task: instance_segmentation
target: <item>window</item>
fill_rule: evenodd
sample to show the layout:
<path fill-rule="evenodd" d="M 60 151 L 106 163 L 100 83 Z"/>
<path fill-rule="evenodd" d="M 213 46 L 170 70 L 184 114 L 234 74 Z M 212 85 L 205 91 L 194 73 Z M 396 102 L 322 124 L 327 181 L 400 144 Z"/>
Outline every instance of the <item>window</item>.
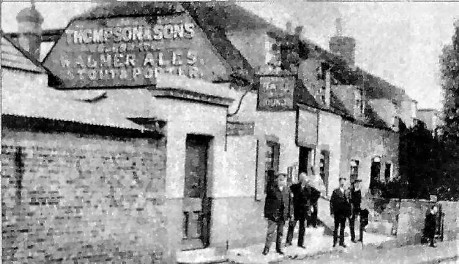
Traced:
<path fill-rule="evenodd" d="M 381 164 L 380 157 L 374 157 L 372 161 L 371 167 L 370 178 L 370 189 L 372 194 L 375 194 L 376 189 L 379 181 L 381 168 Z"/>
<path fill-rule="evenodd" d="M 329 152 L 327 151 L 321 151 L 320 159 L 319 164 L 319 172 L 322 179 L 326 188 L 326 195 L 328 195 L 328 186 L 329 168 Z"/>
<path fill-rule="evenodd" d="M 356 115 L 362 115 L 364 112 L 364 108 L 363 93 L 363 89 L 361 88 L 357 88 L 355 91 L 355 111 Z"/>
<path fill-rule="evenodd" d="M 385 166 L 385 171 L 384 173 L 385 177 L 385 181 L 388 182 L 391 180 L 392 174 L 392 164 L 390 163 L 386 163 Z"/>
<path fill-rule="evenodd" d="M 270 141 L 268 141 L 267 144 L 267 148 L 265 158 L 265 193 L 267 189 L 274 181 L 274 177 L 276 172 L 278 172 L 279 160 L 279 153 L 280 147 L 279 143 Z"/>
<path fill-rule="evenodd" d="M 359 166 L 359 161 L 357 160 L 351 160 L 350 167 L 350 182 L 353 183 L 357 178 L 358 180 Z"/>
<path fill-rule="evenodd" d="M 398 128 L 399 126 L 399 118 L 397 116 L 393 116 L 392 119 L 392 128 Z"/>
<path fill-rule="evenodd" d="M 318 66 L 316 70 L 317 70 L 317 79 L 320 80 L 326 80 L 327 74 L 326 74 L 329 69 L 329 65 L 327 63 L 321 62 L 319 66 Z"/>
<path fill-rule="evenodd" d="M 321 89 L 320 94 L 320 98 L 322 103 L 325 104 L 327 103 L 327 99 L 326 96 L 327 90 L 325 86 L 322 86 Z"/>

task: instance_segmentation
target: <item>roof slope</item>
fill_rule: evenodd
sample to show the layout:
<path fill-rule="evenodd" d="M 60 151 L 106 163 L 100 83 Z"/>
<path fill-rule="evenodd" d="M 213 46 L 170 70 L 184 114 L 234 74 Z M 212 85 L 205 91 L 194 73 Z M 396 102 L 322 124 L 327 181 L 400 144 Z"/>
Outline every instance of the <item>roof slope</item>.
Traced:
<path fill-rule="evenodd" d="M 40 65 L 39 63 L 35 62 L 19 47 L 14 44 L 8 37 L 2 34 L 1 43 L 1 66 L 3 67 L 32 72 L 39 73 L 44 73 L 45 71 Z"/>
<path fill-rule="evenodd" d="M 4 73 L 2 83 L 2 114 L 8 115 L 56 120 L 63 121 L 69 121 L 86 124 L 119 128 L 142 130 L 144 128 L 126 119 L 130 117 L 148 116 L 152 117 L 151 113 L 145 113 L 146 109 L 151 109 L 153 104 L 152 97 L 147 90 L 136 89 L 134 90 L 123 90 L 109 91 L 107 98 L 104 94 L 104 91 L 62 91 L 56 90 L 47 86 L 46 76 L 35 75 L 18 77 L 16 73 L 8 71 Z M 134 105 L 130 102 L 136 102 Z"/>

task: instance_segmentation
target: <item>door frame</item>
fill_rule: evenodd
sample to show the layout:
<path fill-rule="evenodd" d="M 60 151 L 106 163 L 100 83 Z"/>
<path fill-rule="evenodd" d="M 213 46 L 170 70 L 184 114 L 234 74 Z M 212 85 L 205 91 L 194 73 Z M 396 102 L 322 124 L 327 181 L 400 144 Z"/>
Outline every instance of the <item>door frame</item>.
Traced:
<path fill-rule="evenodd" d="M 191 133 L 187 133 L 185 139 L 185 143 L 184 172 L 183 185 L 184 183 L 183 196 L 183 200 L 184 198 L 182 209 L 183 214 L 181 215 L 183 220 L 182 233 L 182 242 L 181 244 L 182 250 L 192 250 L 206 248 L 210 246 L 211 237 L 212 217 L 212 206 L 211 191 L 212 185 L 210 180 L 213 174 L 213 162 L 214 158 L 213 153 L 213 143 L 214 137 L 210 135 L 202 134 Z M 188 154 L 187 152 L 188 140 L 191 138 L 198 139 L 202 139 L 206 144 L 206 160 L 205 187 L 205 191 L 204 195 L 200 198 L 189 198 L 185 197 L 187 173 L 186 170 Z M 183 208 L 197 202 L 190 200 L 201 199 L 201 211 L 204 211 L 204 213 L 207 218 L 205 222 L 201 222 L 201 225 L 204 225 L 205 231 L 201 231 L 201 236 L 205 233 L 205 237 L 201 237 L 202 245 L 199 243 L 194 243 L 192 242 L 187 244 L 184 234 L 185 228 L 185 212 L 183 212 Z M 191 199 L 188 201 L 185 199 Z"/>

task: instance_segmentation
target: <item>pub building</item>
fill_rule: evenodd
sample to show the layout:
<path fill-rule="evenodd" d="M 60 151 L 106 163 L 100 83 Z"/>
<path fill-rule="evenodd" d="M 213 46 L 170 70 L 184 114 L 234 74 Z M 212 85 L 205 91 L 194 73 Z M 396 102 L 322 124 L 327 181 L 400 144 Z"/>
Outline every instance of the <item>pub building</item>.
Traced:
<path fill-rule="evenodd" d="M 19 33 L 2 33 L 2 148 L 3 260 L 40 263 L 64 261 L 159 263 L 187 262 L 196 250 L 206 249 L 216 256 L 230 249 L 264 241 L 266 224 L 262 214 L 266 189 L 272 180 L 273 172 L 288 172 L 290 182 L 296 181 L 298 174 L 313 165 L 318 165 L 327 190 L 319 202 L 319 207 L 328 208 L 328 198 L 337 186 L 339 175 L 362 180 L 363 192 L 372 195 L 369 189 L 376 181 L 387 181 L 398 176 L 398 123 L 412 124 L 412 100 L 400 89 L 354 66 L 355 39 L 342 35 L 341 24 L 337 22 L 337 33 L 330 41 L 330 52 L 301 37 L 302 27 L 280 29 L 233 3 L 178 3 L 113 3 L 99 6 L 71 20 L 65 30 L 41 30 L 42 18 L 34 6 L 22 10 L 17 16 Z M 324 209 L 319 211 L 319 217 L 325 225 L 331 225 L 331 219 Z"/>

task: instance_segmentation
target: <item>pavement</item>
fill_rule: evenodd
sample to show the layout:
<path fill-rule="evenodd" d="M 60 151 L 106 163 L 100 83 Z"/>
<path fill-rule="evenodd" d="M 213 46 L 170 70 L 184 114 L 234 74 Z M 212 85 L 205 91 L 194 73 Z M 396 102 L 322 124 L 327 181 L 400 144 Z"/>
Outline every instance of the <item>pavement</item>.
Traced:
<path fill-rule="evenodd" d="M 261 254 L 264 247 L 263 243 L 252 245 L 244 248 L 230 249 L 227 255 L 228 263 L 260 264 L 265 263 L 276 263 L 289 260 L 304 259 L 309 256 L 317 256 L 332 253 L 345 252 L 355 250 L 355 249 L 360 250 L 364 247 L 371 245 L 378 245 L 394 239 L 393 237 L 369 233 L 364 234 L 364 244 L 360 243 L 352 243 L 347 236 L 345 240 L 348 247 L 344 248 L 337 246 L 332 248 L 333 240 L 332 236 L 325 235 L 323 226 L 316 229 L 307 227 L 305 239 L 305 249 L 296 246 L 295 242 L 297 241 L 295 236 L 293 241 L 293 245 L 284 248 L 285 255 L 276 254 L 275 245 L 273 245 L 269 254 L 265 256 Z"/>
<path fill-rule="evenodd" d="M 459 263 L 459 240 L 451 241 L 437 242 L 437 248 L 431 248 L 424 244 L 420 245 L 419 244 L 395 248 L 386 248 L 380 249 L 377 247 L 368 247 L 363 250 L 351 250 L 347 252 L 332 252 L 331 254 L 309 257 L 293 260 L 286 260 L 281 263 L 306 263 L 310 264 L 329 263 L 335 264 L 348 263 L 364 263 L 381 264 L 385 263 L 396 264 L 426 264 L 441 263 L 445 264 L 454 263 Z"/>
<path fill-rule="evenodd" d="M 371 233 L 364 233 L 364 243 L 352 243 L 349 236 L 344 237 L 347 248 L 338 247 L 332 247 L 333 238 L 325 233 L 324 227 L 306 228 L 305 249 L 300 248 L 296 246 L 298 230 L 295 230 L 293 242 L 293 246 L 285 247 L 284 250 L 285 255 L 276 254 L 274 243 L 272 246 L 269 254 L 265 256 L 261 254 L 264 247 L 263 243 L 256 244 L 241 248 L 234 248 L 224 252 L 211 248 L 199 250 L 183 251 L 178 254 L 177 263 L 197 263 L 266 264 L 277 263 L 351 263 L 368 263 L 377 264 L 382 263 L 399 264 L 428 264 L 439 263 L 446 264 L 459 263 L 459 254 L 458 241 L 438 242 L 438 248 L 431 248 L 425 245 L 416 245 L 400 247 L 396 247 L 395 237 Z M 285 234 L 282 241 L 285 242 Z"/>

